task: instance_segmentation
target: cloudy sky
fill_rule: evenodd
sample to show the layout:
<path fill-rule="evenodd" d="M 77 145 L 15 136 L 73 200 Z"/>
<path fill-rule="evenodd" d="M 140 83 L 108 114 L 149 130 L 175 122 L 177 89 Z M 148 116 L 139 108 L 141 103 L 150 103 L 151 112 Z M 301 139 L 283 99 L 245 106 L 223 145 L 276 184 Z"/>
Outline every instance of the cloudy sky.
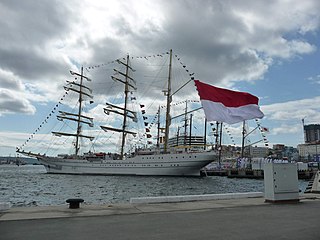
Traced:
<path fill-rule="evenodd" d="M 108 65 L 111 61 L 127 56 L 152 56 L 173 49 L 177 62 L 182 61 L 196 78 L 213 85 L 249 92 L 259 97 L 261 108 L 266 117 L 260 121 L 262 125 L 269 128 L 268 139 L 271 145 L 278 143 L 294 146 L 303 142 L 302 118 L 306 124 L 320 123 L 320 90 L 319 53 L 320 1 L 278 0 L 259 1 L 253 0 L 206 0 L 196 1 L 142 0 L 138 1 L 110 0 L 105 1 L 93 0 L 84 1 L 34 0 L 1 0 L 0 5 L 0 30 L 0 155 L 15 154 L 15 146 L 22 146 L 59 100 L 66 80 L 70 78 L 69 69 L 77 71 L 81 65 L 87 67 L 101 65 L 100 70 L 93 70 L 85 72 L 93 79 L 99 79 L 92 87 L 102 96 L 115 97 L 112 90 L 101 90 L 101 80 L 108 77 L 107 72 L 114 67 Z M 144 96 L 151 102 L 154 93 L 151 91 Z M 196 98 L 195 89 L 192 83 L 188 88 Z M 184 94 L 180 93 L 179 100 L 184 99 Z M 237 129 L 236 124 L 228 129 Z M 149 59 L 142 63 L 147 66 Z"/>

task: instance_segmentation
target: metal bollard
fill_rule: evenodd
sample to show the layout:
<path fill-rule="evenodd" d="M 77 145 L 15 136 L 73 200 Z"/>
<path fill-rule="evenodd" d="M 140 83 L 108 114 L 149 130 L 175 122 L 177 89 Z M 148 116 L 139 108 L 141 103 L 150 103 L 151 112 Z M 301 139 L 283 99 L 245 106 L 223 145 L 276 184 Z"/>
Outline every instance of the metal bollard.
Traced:
<path fill-rule="evenodd" d="M 71 209 L 75 209 L 80 208 L 80 203 L 84 202 L 84 200 L 79 198 L 74 198 L 76 199 L 67 199 L 66 202 L 69 203 L 69 208 Z"/>

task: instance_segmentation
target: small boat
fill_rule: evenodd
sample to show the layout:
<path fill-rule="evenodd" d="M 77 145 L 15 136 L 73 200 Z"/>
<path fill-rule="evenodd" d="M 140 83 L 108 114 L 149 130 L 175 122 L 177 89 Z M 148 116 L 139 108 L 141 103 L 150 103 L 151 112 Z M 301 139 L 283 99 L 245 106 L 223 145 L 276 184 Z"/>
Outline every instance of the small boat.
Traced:
<path fill-rule="evenodd" d="M 166 99 L 166 122 L 164 130 L 164 136 L 160 137 L 158 129 L 157 145 L 153 148 L 138 148 L 134 151 L 129 153 L 125 152 L 126 140 L 127 135 L 131 135 L 135 136 L 137 133 L 127 129 L 127 122 L 130 120 L 137 122 L 137 114 L 133 111 L 128 109 L 128 92 L 132 89 L 136 89 L 133 78 L 128 73 L 133 70 L 130 66 L 129 61 L 130 59 L 128 54 L 126 61 L 117 60 L 118 63 L 124 66 L 126 70 L 124 73 L 116 70 L 117 75 L 123 78 L 112 76 L 113 80 L 124 85 L 124 107 L 109 103 L 105 103 L 104 114 L 117 114 L 123 118 L 122 127 L 121 129 L 108 126 L 99 126 L 105 131 L 113 131 L 122 135 L 120 153 L 111 153 L 110 151 L 94 153 L 95 152 L 88 152 L 84 154 L 80 154 L 80 139 L 88 139 L 92 141 L 94 137 L 84 134 L 81 127 L 85 125 L 89 127 L 93 127 L 93 118 L 84 115 L 82 111 L 82 104 L 85 99 L 92 99 L 92 90 L 84 84 L 85 80 L 92 80 L 84 75 L 82 66 L 80 73 L 70 71 L 72 75 L 77 76 L 80 82 L 70 82 L 64 87 L 66 91 L 72 91 L 78 94 L 79 107 L 77 113 L 72 113 L 59 110 L 58 121 L 71 121 L 77 123 L 77 128 L 75 133 L 60 132 L 56 131 L 52 132 L 55 136 L 64 137 L 71 137 L 75 138 L 74 147 L 74 154 L 61 154 L 57 156 L 48 156 L 44 154 L 29 152 L 18 147 L 17 152 L 37 158 L 40 163 L 44 165 L 48 173 L 69 174 L 104 175 L 129 175 L 172 176 L 200 176 L 200 169 L 218 158 L 215 151 L 211 150 L 208 151 L 204 150 L 195 151 L 192 149 L 183 151 L 170 148 L 168 145 L 169 139 L 169 127 L 171 123 L 170 110 L 170 105 L 172 100 L 171 85 L 171 76 L 172 50 L 170 50 L 170 57 L 168 83 L 165 91 Z M 161 138 L 164 143 L 159 143 Z"/>

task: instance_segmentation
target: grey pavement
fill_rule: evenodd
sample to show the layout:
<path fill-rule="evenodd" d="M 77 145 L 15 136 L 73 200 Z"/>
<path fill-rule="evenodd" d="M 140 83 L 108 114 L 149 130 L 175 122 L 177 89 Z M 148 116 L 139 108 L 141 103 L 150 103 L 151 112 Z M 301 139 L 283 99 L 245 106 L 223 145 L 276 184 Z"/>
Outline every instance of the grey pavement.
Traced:
<path fill-rule="evenodd" d="M 234 239 L 262 239 L 291 239 L 320 240 L 320 195 L 306 195 L 297 203 L 285 203 L 277 204 L 265 203 L 263 198 L 253 198 L 169 203 L 147 204 L 123 204 L 92 206 L 83 204 L 80 209 L 68 209 L 67 206 L 50 207 L 14 208 L 0 213 L 0 240 L 19 239 L 45 240 L 58 239 L 130 239 L 134 240 L 155 239 L 221 239 L 225 240 Z"/>

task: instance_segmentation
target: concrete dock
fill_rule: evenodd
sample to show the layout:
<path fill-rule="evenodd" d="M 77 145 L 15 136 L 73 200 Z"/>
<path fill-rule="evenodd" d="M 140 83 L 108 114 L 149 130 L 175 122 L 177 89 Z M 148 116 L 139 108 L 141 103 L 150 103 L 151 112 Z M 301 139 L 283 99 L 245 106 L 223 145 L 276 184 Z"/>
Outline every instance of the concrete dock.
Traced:
<path fill-rule="evenodd" d="M 15 208 L 0 212 L 0 240 L 6 240 L 12 239 L 37 240 L 44 239 L 48 240 L 55 239 L 69 240 L 74 239 L 137 239 L 141 240 L 148 239 L 182 239 L 186 240 L 191 239 L 247 239 L 295 239 L 320 240 L 320 194 L 301 195 L 299 203 L 283 203 L 279 204 L 265 203 L 264 197 L 255 197 L 235 199 L 194 201 L 163 203 L 114 204 L 97 206 L 82 204 L 80 209 L 69 209 L 68 206 Z"/>

